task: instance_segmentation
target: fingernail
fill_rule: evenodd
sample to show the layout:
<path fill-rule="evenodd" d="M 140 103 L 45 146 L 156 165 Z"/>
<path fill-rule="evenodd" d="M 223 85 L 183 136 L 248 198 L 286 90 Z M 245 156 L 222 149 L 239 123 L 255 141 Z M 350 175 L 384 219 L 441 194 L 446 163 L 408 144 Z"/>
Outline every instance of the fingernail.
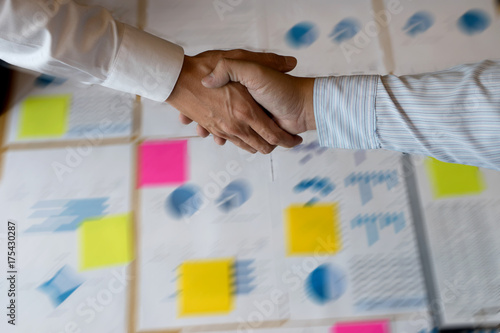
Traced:
<path fill-rule="evenodd" d="M 296 66 L 297 62 L 296 58 L 289 56 L 288 55 L 285 59 L 285 61 L 286 65 L 291 66 L 289 67 Z"/>
<path fill-rule="evenodd" d="M 212 81 L 214 77 L 214 75 L 215 74 L 211 73 L 202 79 L 202 83 L 204 86 L 209 85 Z"/>

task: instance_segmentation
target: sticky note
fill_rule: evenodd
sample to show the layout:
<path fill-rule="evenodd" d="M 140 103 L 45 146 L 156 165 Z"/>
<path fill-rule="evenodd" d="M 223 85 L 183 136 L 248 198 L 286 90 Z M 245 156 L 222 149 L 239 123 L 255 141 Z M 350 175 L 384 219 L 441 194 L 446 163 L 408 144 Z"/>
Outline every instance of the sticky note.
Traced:
<path fill-rule="evenodd" d="M 331 328 L 331 333 L 390 333 L 390 324 L 389 320 L 379 320 L 377 321 L 350 322 L 342 323 L 338 323 Z"/>
<path fill-rule="evenodd" d="M 78 230 L 79 238 L 80 270 L 87 270 L 104 267 L 119 265 L 128 263 L 133 260 L 134 256 L 133 239 L 132 223 L 129 213 L 122 215 L 116 215 L 101 217 L 103 218 L 90 219 L 84 220 Z"/>
<path fill-rule="evenodd" d="M 218 260 L 188 261 L 183 263 L 179 269 L 179 294 L 178 298 L 179 304 L 179 316 L 226 314 L 232 310 L 233 306 L 233 293 L 234 259 L 216 259 Z"/>
<path fill-rule="evenodd" d="M 151 141 L 141 144 L 139 148 L 139 174 L 138 183 L 139 187 L 151 187 L 158 186 L 179 185 L 185 183 L 188 178 L 188 144 L 186 139 L 179 141 Z"/>
<path fill-rule="evenodd" d="M 68 114 L 71 102 L 71 95 L 55 95 L 53 96 L 35 96 L 27 98 L 22 104 L 18 132 L 18 139 L 33 138 L 40 138 L 61 137 L 67 132 Z"/>
<path fill-rule="evenodd" d="M 287 208 L 285 213 L 286 225 L 287 255 L 301 255 L 334 254 L 340 250 L 342 246 L 337 204 L 332 202 L 332 204 L 298 205 L 292 205 Z"/>
<path fill-rule="evenodd" d="M 436 199 L 441 198 L 481 194 L 485 189 L 485 185 L 482 174 L 478 167 L 441 162 L 433 158 L 429 158 L 425 161 L 427 171 L 430 179 L 434 197 Z"/>

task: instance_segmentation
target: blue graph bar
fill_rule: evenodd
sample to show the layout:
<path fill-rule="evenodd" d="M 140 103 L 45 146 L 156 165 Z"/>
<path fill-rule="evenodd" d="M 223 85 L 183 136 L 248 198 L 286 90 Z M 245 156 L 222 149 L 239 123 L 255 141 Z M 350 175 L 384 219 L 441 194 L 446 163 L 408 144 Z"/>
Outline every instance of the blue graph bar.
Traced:
<path fill-rule="evenodd" d="M 365 227 L 368 246 L 372 246 L 374 244 L 380 239 L 379 230 L 381 230 L 388 226 L 393 225 L 394 227 L 394 232 L 397 234 L 406 227 L 404 213 L 387 213 L 385 214 L 381 214 L 359 215 L 351 221 L 351 229 Z"/>
<path fill-rule="evenodd" d="M 105 211 L 109 205 L 105 203 L 110 199 L 102 196 L 102 198 L 77 199 L 71 200 L 49 200 L 37 202 L 32 208 L 36 210 L 30 216 L 30 218 L 46 218 L 44 221 L 27 229 L 26 232 L 51 232 L 72 231 L 76 230 L 83 221 L 89 218 L 97 218 L 105 215 Z"/>
<path fill-rule="evenodd" d="M 352 173 L 347 177 L 345 178 L 344 183 L 346 187 L 354 186 L 358 185 L 359 187 L 361 201 L 362 205 L 364 205 L 371 201 L 373 197 L 372 187 L 382 184 L 386 184 L 388 191 L 395 187 L 399 183 L 396 169 L 391 171 L 371 172 Z"/>

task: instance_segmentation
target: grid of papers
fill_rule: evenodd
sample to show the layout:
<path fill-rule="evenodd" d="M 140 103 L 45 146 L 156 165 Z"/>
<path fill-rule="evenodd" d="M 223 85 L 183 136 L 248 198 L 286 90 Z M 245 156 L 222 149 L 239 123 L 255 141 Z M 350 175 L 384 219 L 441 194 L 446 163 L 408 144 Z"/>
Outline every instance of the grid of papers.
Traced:
<path fill-rule="evenodd" d="M 19 302 L 22 314 L 16 332 L 120 332 L 181 331 L 358 333 L 362 328 L 374 333 L 431 333 L 435 323 L 429 314 L 436 299 L 440 302 L 440 324 L 498 323 L 499 286 L 498 245 L 498 172 L 451 165 L 417 157 L 407 170 L 401 154 L 383 151 L 347 151 L 319 148 L 316 133 L 305 133 L 303 144 L 293 149 L 278 149 L 269 156 L 250 155 L 229 144 L 223 147 L 196 137 L 195 125 L 183 126 L 177 121 L 178 111 L 168 105 L 144 100 L 96 86 L 88 87 L 56 80 L 53 84 L 34 87 L 29 95 L 9 110 L 0 167 L 0 220 L 16 219 L 19 235 Z M 441 69 L 486 58 L 500 58 L 499 23 L 492 1 L 427 1 L 360 0 L 356 1 L 297 0 L 207 1 L 149 0 L 145 9 L 145 30 L 184 46 L 188 56 L 210 49 L 244 48 L 293 55 L 299 59 L 294 75 L 317 76 L 343 74 L 408 74 Z M 128 24 L 139 26 L 139 1 L 78 1 L 103 5 Z M 464 25 L 464 14 L 484 20 L 477 28 Z M 428 240 L 429 258 L 422 257 L 420 238 Z M 0 279 L 0 292 L 5 295 L 6 281 Z M 3 322 L 1 332 L 15 332 Z M 408 176 L 416 181 L 416 187 L 408 186 Z M 429 278 L 436 289 L 429 294 Z M 420 211 L 423 218 L 415 218 L 415 209 Z M 415 208 L 415 194 L 422 204 Z M 423 275 L 428 263 L 431 275 Z M 469 224 L 481 216 L 479 224 Z"/>

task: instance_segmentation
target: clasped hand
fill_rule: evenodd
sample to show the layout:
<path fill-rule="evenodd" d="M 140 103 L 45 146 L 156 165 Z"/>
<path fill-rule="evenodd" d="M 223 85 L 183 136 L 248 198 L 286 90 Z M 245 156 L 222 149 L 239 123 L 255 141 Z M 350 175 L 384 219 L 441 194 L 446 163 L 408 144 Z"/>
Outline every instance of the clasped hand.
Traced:
<path fill-rule="evenodd" d="M 188 124 L 194 121 L 198 123 L 197 132 L 202 138 L 212 134 L 216 143 L 222 145 L 228 140 L 241 148 L 253 153 L 260 152 L 267 155 L 277 146 L 291 148 L 301 143 L 302 139 L 296 135 L 315 128 L 313 105 L 313 93 L 314 79 L 293 77 L 284 73 L 293 69 L 296 65 L 296 59 L 292 57 L 285 57 L 270 53 L 257 53 L 241 50 L 231 51 L 208 51 L 193 57 L 186 56 L 178 81 L 167 102 L 180 111 L 180 119 L 183 124 Z"/>

